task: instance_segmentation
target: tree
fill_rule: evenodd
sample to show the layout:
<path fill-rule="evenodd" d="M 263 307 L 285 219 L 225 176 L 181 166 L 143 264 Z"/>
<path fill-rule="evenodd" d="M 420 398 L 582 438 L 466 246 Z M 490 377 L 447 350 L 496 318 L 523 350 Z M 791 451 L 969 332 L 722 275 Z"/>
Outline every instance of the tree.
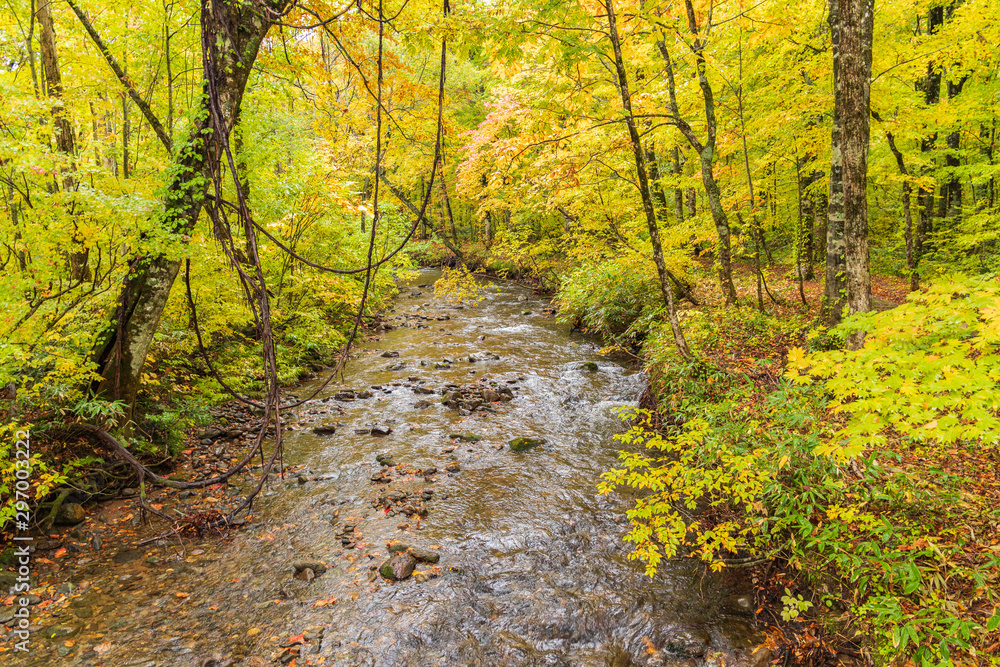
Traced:
<path fill-rule="evenodd" d="M 212 176 L 210 167 L 221 159 L 223 147 L 239 119 L 242 100 L 257 54 L 275 16 L 282 14 L 287 0 L 268 0 L 259 4 L 203 3 L 201 18 L 203 53 L 203 83 L 195 123 L 186 141 L 176 152 L 158 219 L 165 231 L 177 239 L 188 236 L 197 224 Z M 94 388 L 98 392 L 125 401 L 131 419 L 143 366 L 181 264 L 180 258 L 173 254 L 155 252 L 134 256 L 118 298 L 118 306 L 108 332 L 93 353 L 101 378 Z"/>
<path fill-rule="evenodd" d="M 852 314 L 867 312 L 872 309 L 868 232 L 867 178 L 870 131 L 870 86 L 872 59 L 874 0 L 838 0 L 840 42 L 839 57 L 839 69 L 836 73 L 835 103 L 842 126 L 841 165 L 843 177 L 843 196 L 846 284 L 848 305 Z M 856 336 L 849 341 L 852 347 L 860 347 L 864 337 Z"/>
<path fill-rule="evenodd" d="M 695 358 L 686 342 L 677 317 L 670 277 L 664 261 L 662 245 L 660 238 L 658 225 L 643 148 L 633 113 L 629 83 L 623 60 L 614 4 L 614 0 L 605 0 L 610 41 L 612 46 L 620 95 L 625 116 L 624 120 L 629 136 L 636 168 L 639 189 L 651 243 L 661 291 L 667 308 L 669 322 L 678 351 L 682 358 L 689 360 Z"/>

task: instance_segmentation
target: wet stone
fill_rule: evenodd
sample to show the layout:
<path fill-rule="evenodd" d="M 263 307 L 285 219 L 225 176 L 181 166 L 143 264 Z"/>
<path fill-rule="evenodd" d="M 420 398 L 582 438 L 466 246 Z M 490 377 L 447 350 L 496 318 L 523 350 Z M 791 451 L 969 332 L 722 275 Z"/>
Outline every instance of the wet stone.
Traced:
<path fill-rule="evenodd" d="M 75 625 L 66 624 L 52 625 L 44 630 L 44 636 L 49 639 L 54 639 L 71 636 L 75 634 L 79 631 L 80 627 Z"/>
<path fill-rule="evenodd" d="M 407 552 L 419 562 L 434 564 L 437 564 L 440 560 L 440 553 L 432 550 L 416 548 L 410 548 Z"/>
<path fill-rule="evenodd" d="M 526 451 L 541 445 L 546 441 L 540 438 L 519 437 L 509 441 L 508 445 L 513 452 L 521 452 Z"/>
<path fill-rule="evenodd" d="M 75 503 L 63 503 L 60 507 L 56 514 L 55 521 L 56 525 L 75 525 L 83 522 L 86 518 L 86 513 L 82 505 Z"/>
<path fill-rule="evenodd" d="M 399 581 L 408 578 L 412 573 L 415 567 L 417 560 L 410 555 L 405 553 L 401 553 L 395 555 L 383 564 L 379 569 L 379 573 L 387 579 Z"/>
<path fill-rule="evenodd" d="M 317 575 L 321 575 L 327 571 L 327 566 L 321 561 L 309 559 L 303 559 L 299 560 L 293 561 L 292 565 L 296 573 L 309 569 L 313 571 Z"/>

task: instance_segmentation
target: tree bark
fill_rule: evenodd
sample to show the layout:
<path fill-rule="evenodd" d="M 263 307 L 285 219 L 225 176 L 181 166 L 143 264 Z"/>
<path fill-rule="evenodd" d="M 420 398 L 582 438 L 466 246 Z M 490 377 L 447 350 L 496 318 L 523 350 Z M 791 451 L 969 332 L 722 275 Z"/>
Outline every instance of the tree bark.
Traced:
<path fill-rule="evenodd" d="M 870 132 L 870 82 L 871 78 L 874 0 L 840 0 L 840 68 L 838 79 L 837 102 L 840 106 L 843 126 L 842 153 L 844 215 L 846 250 L 846 283 L 849 309 L 852 314 L 867 312 L 872 309 L 868 233 L 867 179 Z M 848 347 L 854 350 L 862 346 L 864 337 L 864 333 L 852 335 L 848 340 Z"/>
<path fill-rule="evenodd" d="M 693 360 L 694 356 L 687 343 L 677 317 L 673 292 L 663 255 L 657 220 L 641 140 L 634 117 L 628 80 L 624 65 L 617 25 L 617 19 L 613 0 L 605 0 L 610 38 L 613 51 L 620 95 L 625 115 L 625 122 L 629 135 L 636 167 L 640 193 L 652 247 L 654 263 L 656 266 L 661 290 L 667 310 L 669 321 L 679 355 L 686 360 Z"/>
<path fill-rule="evenodd" d="M 684 218 L 684 199 L 683 190 L 679 187 L 675 187 L 674 192 L 674 212 L 675 218 L 678 223 L 683 222 Z M 675 146 L 673 150 L 673 171 L 678 183 L 682 172 L 679 147 Z"/>
<path fill-rule="evenodd" d="M 196 124 L 192 128 L 184 147 L 177 151 L 172 176 L 166 187 L 160 217 L 163 225 L 182 242 L 191 232 L 198 220 L 206 194 L 206 184 L 211 182 L 210 163 L 217 158 L 218 144 L 205 138 L 219 132 L 225 138 L 235 126 L 248 78 L 262 41 L 271 25 L 271 12 L 281 13 L 286 0 L 271 1 L 259 10 L 253 3 L 209 3 L 203 0 L 201 23 L 203 32 L 207 30 L 218 47 L 213 67 L 207 60 L 203 63 L 205 81 Z M 119 297 L 118 308 L 108 333 L 94 350 L 94 357 L 100 369 L 101 379 L 94 388 L 97 392 L 125 401 L 129 420 L 134 416 L 135 401 L 146 357 L 180 266 L 180 260 L 173 255 L 157 254 L 133 258 Z M 212 77 L 216 89 L 224 127 L 216 127 L 209 109 L 208 77 Z"/>
<path fill-rule="evenodd" d="M 76 149 L 74 132 L 68 118 L 63 99 L 63 89 L 58 62 L 55 31 L 51 10 L 51 0 L 41 0 L 37 10 L 37 16 L 40 26 L 40 40 L 43 70 L 48 95 L 54 99 L 51 110 L 57 151 L 67 156 L 70 162 L 62 177 L 61 185 L 63 192 L 74 193 L 77 189 L 75 158 Z M 89 252 L 77 234 L 75 220 L 73 245 L 68 254 L 70 276 L 75 281 L 83 281 L 89 278 L 88 262 Z"/>
<path fill-rule="evenodd" d="M 831 136 L 831 162 L 826 243 L 826 262 L 824 296 L 824 318 L 828 326 L 834 326 L 842 320 L 846 299 L 846 263 L 842 147 L 842 125 L 840 94 L 840 82 L 841 54 L 840 50 L 841 28 L 838 0 L 829 0 L 829 12 L 828 21 L 830 26 L 833 62 L 834 96 L 835 100 Z"/>
<path fill-rule="evenodd" d="M 797 250 L 797 272 L 803 280 L 811 280 L 815 278 L 813 263 L 813 246 L 815 219 L 815 203 L 806 191 L 820 176 L 814 169 L 804 170 L 812 161 L 812 156 L 804 156 L 797 161 L 799 235 Z"/>
<path fill-rule="evenodd" d="M 669 209 L 666 195 L 660 180 L 661 176 L 655 150 L 651 144 L 647 149 L 646 155 L 652 192 L 657 204 L 658 218 L 661 222 L 667 222 L 667 213 Z"/>

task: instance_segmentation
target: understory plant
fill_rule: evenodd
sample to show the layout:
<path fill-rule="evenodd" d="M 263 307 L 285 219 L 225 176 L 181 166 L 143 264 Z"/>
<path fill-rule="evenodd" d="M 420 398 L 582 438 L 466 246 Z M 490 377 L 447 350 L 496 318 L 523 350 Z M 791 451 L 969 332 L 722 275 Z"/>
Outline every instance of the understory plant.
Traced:
<path fill-rule="evenodd" d="M 637 492 L 627 539 L 651 576 L 663 559 L 679 554 L 700 558 L 714 569 L 780 559 L 799 571 L 831 625 L 885 660 L 910 659 L 921 665 L 998 663 L 1000 575 L 1000 456 L 997 449 L 1000 365 L 1000 287 L 994 278 L 958 278 L 934 285 L 894 310 L 852 318 L 834 331 L 799 337 L 800 344 L 823 336 L 823 348 L 855 331 L 868 332 L 862 350 L 778 348 L 779 357 L 787 349 L 787 371 L 781 375 L 774 358 L 740 359 L 732 350 L 751 350 L 765 338 L 793 326 L 764 316 L 734 319 L 725 314 L 704 314 L 702 323 L 689 326 L 689 339 L 700 353 L 698 362 L 681 363 L 655 333 L 650 338 L 651 375 L 660 398 L 660 414 L 630 412 L 631 427 L 618 438 L 625 448 L 617 468 L 605 474 L 599 489 L 606 494 L 623 488 Z M 815 613 L 792 596 L 796 617 Z"/>

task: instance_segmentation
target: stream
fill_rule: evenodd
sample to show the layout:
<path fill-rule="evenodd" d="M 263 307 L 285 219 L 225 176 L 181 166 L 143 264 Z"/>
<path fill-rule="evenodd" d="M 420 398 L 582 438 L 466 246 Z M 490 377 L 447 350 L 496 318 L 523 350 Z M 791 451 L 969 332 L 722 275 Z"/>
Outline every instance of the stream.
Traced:
<path fill-rule="evenodd" d="M 599 343 L 556 321 L 544 300 L 513 284 L 490 283 L 480 306 L 456 307 L 434 298 L 431 285 L 440 273 L 425 269 L 406 283 L 385 321 L 396 327 L 359 346 L 347 368 L 343 385 L 331 386 L 289 418 L 285 460 L 295 471 L 270 485 L 255 503 L 253 521 L 225 540 L 165 541 L 141 547 L 112 568 L 82 568 L 72 581 L 88 581 L 60 621 L 86 626 L 69 648 L 62 639 L 34 638 L 31 657 L 12 664 L 67 665 L 195 665 L 199 667 L 284 664 L 395 666 L 454 665 L 563 665 L 584 666 L 752 664 L 747 649 L 757 644 L 747 583 L 706 573 L 699 563 L 684 559 L 664 562 L 655 578 L 647 578 L 623 541 L 629 498 L 596 494 L 600 475 L 616 463 L 618 446 L 611 437 L 623 428 L 616 409 L 636 402 L 646 379 L 630 362 L 600 353 Z M 377 574 L 395 540 L 440 554 L 439 564 L 417 564 L 419 575 L 394 583 Z M 442 405 L 442 390 L 481 381 L 510 389 L 513 399 L 468 412 Z M 322 561 L 329 568 L 310 582 L 293 578 L 293 561 Z M 519 436 L 544 439 L 543 445 L 515 453 L 505 443 Z M 347 389 L 372 392 L 370 398 L 335 399 Z M 389 452 L 394 466 L 380 466 L 375 456 Z M 393 431 L 382 438 L 369 434 L 375 425 Z M 313 433 L 320 423 L 337 429 L 335 433 Z M 316 385 L 305 384 L 294 392 L 305 397 Z M 419 513 L 409 516 L 401 510 L 407 502 Z M 301 632 L 300 645 L 281 647 Z M 470 433 L 481 440 L 447 437 Z"/>

